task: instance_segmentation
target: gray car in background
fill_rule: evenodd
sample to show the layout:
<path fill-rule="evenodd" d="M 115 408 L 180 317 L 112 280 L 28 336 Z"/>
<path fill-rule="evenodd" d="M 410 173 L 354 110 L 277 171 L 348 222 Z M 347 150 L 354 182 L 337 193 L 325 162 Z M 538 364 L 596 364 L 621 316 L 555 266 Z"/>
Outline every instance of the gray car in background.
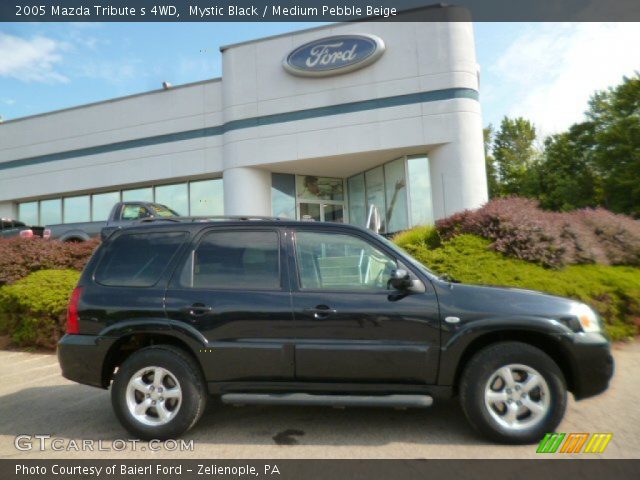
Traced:
<path fill-rule="evenodd" d="M 66 242 L 82 242 L 101 235 L 103 239 L 114 230 L 120 227 L 134 223 L 154 219 L 170 218 L 179 216 L 179 214 L 165 205 L 151 202 L 120 202 L 115 204 L 111 211 L 107 221 L 87 222 L 50 225 L 46 226 L 43 234 L 49 238 Z"/>

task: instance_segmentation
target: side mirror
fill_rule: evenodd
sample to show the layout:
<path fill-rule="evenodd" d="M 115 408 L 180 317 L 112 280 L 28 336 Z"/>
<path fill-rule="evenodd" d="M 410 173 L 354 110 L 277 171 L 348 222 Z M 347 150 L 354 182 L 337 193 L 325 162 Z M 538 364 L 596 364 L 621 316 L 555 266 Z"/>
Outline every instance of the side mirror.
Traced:
<path fill-rule="evenodd" d="M 396 269 L 392 271 L 391 276 L 389 280 L 389 284 L 394 288 L 401 291 L 410 289 L 413 285 L 413 282 L 409 274 L 406 270 L 402 269 Z"/>

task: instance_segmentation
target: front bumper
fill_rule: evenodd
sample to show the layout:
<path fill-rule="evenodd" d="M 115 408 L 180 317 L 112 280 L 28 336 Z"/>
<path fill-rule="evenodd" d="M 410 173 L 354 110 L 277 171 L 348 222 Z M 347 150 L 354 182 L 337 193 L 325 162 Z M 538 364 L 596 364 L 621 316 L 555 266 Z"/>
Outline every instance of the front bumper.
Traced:
<path fill-rule="evenodd" d="M 78 383 L 99 387 L 106 388 L 103 372 L 106 357 L 109 350 L 115 339 L 90 335 L 65 335 L 58 343 L 57 354 L 58 360 L 64 377 Z"/>
<path fill-rule="evenodd" d="M 589 333 L 589 334 L 582 333 L 569 336 L 567 344 L 572 364 L 573 380 L 570 386 L 576 400 L 587 398 L 603 392 L 607 389 L 614 372 L 615 367 L 608 339 L 603 334 Z"/>

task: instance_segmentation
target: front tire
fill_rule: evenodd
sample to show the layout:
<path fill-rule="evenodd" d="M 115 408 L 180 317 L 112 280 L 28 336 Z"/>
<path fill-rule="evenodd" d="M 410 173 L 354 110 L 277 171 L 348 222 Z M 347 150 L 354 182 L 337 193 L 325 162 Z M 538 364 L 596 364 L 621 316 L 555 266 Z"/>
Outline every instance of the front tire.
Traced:
<path fill-rule="evenodd" d="M 130 433 L 143 440 L 176 438 L 187 431 L 198 421 L 205 409 L 207 396 L 205 385 L 198 365 L 187 353 L 176 347 L 165 345 L 144 348 L 132 354 L 120 367 L 114 379 L 111 390 L 112 405 L 119 421 Z"/>
<path fill-rule="evenodd" d="M 465 367 L 459 386 L 461 405 L 468 420 L 475 429 L 487 437 L 500 443 L 519 444 L 528 444 L 538 442 L 547 432 L 553 432 L 563 418 L 567 402 L 567 392 L 564 378 L 557 364 L 543 351 L 528 344 L 517 342 L 500 342 L 484 348 L 474 355 Z"/>

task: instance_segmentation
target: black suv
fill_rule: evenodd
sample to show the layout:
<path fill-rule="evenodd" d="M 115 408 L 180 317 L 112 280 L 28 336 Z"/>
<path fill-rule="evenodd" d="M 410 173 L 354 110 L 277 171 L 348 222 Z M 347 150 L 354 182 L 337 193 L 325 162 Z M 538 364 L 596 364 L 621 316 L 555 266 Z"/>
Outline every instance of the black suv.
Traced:
<path fill-rule="evenodd" d="M 115 232 L 102 243 L 89 262 L 72 296 L 68 311 L 68 332 L 59 343 L 58 358 L 66 379 L 111 390 L 113 409 L 124 427 L 138 437 L 163 439 L 178 436 L 193 426 L 204 411 L 208 393 L 219 396 L 223 403 L 358 406 L 427 407 L 435 400 L 458 395 L 467 418 L 475 428 L 497 442 L 530 443 L 556 428 L 564 415 L 568 389 L 578 400 L 605 391 L 614 369 L 609 344 L 598 315 L 585 304 L 532 291 L 458 284 L 439 277 L 387 240 L 365 229 L 340 224 L 233 218 L 214 220 L 179 219 L 129 227 Z"/>

